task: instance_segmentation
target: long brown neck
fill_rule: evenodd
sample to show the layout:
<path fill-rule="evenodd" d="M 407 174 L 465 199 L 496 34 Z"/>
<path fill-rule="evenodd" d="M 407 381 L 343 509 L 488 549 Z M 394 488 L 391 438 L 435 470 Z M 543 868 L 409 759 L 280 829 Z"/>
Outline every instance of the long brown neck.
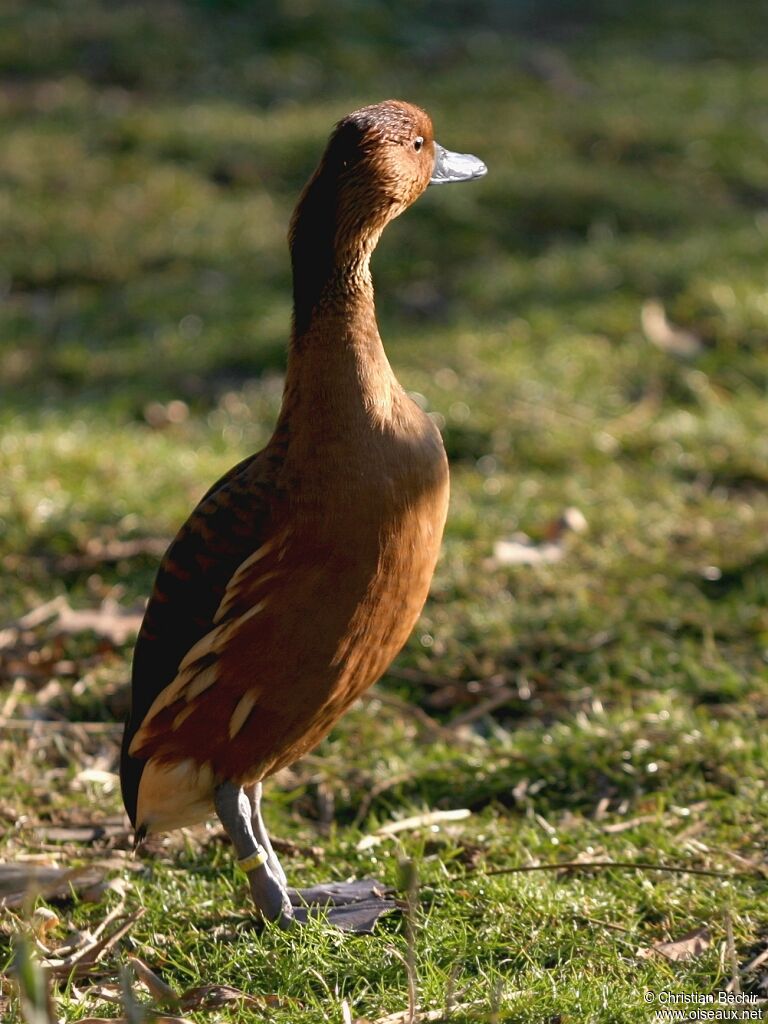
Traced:
<path fill-rule="evenodd" d="M 297 402 L 313 406 L 314 414 L 324 420 L 327 414 L 345 420 L 357 410 L 381 415 L 391 403 L 392 389 L 396 384 L 379 335 L 375 312 L 373 285 L 369 268 L 370 257 L 381 231 L 355 222 L 355 213 L 340 202 L 334 178 L 321 166 L 303 193 L 292 222 L 290 240 L 294 289 L 294 316 L 285 390 L 284 413 Z"/>
<path fill-rule="evenodd" d="M 383 218 L 378 225 L 372 222 L 365 195 L 340 185 L 340 167 L 327 154 L 303 191 L 293 216 L 289 236 L 293 276 L 294 308 L 294 335 L 299 336 L 305 332 L 318 308 L 326 300 L 350 301 L 366 294 L 373 303 L 369 261 L 384 225 Z"/>

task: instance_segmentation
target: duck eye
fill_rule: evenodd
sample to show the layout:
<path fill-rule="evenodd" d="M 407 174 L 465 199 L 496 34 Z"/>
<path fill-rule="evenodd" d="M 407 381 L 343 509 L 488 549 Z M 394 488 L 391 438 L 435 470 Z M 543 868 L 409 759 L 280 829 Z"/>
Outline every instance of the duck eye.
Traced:
<path fill-rule="evenodd" d="M 423 137 L 419 136 L 415 138 L 413 145 L 416 152 L 420 151 L 423 145 L 424 141 Z"/>

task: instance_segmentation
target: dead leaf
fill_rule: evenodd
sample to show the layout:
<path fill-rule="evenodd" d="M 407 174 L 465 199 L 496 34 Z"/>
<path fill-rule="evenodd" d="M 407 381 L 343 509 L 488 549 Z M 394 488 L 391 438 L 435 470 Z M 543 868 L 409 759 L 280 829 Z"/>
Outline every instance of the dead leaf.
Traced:
<path fill-rule="evenodd" d="M 278 1007 L 282 1004 L 278 996 L 264 995 L 253 996 L 231 986 L 218 984 L 206 984 L 192 987 L 180 995 L 164 981 L 142 960 L 136 957 L 129 957 L 128 961 L 137 980 L 147 988 L 154 999 L 160 1006 L 177 1007 L 185 1011 L 200 1010 L 211 1010 L 234 1004 L 243 1004 L 261 1009 Z"/>
<path fill-rule="evenodd" d="M 536 541 L 523 532 L 517 532 L 508 537 L 497 540 L 494 545 L 492 557 L 485 562 L 490 569 L 503 566 L 520 565 L 553 564 L 564 558 L 569 534 L 583 534 L 588 528 L 588 523 L 582 512 L 577 507 L 568 507 L 559 516 L 544 527 L 541 541 Z"/>
<path fill-rule="evenodd" d="M 560 542 L 567 533 L 582 534 L 588 530 L 588 522 L 581 510 L 574 506 L 569 506 L 555 519 L 548 524 L 544 531 L 544 540 L 551 542 Z"/>
<path fill-rule="evenodd" d="M 364 837 L 357 843 L 356 850 L 360 852 L 371 848 L 382 842 L 384 838 L 404 831 L 434 826 L 449 822 L 464 820 L 472 814 L 468 808 L 451 810 L 427 812 L 422 814 L 390 822 L 378 828 L 375 832 Z"/>
<path fill-rule="evenodd" d="M 49 931 L 53 930 L 59 925 L 60 921 L 59 917 L 52 911 L 45 907 L 38 907 L 31 916 L 30 922 L 38 940 L 42 941 Z"/>
<path fill-rule="evenodd" d="M 648 299 L 643 304 L 641 310 L 641 322 L 643 331 L 647 339 L 659 349 L 671 355 L 683 358 L 692 358 L 699 354 L 703 347 L 702 339 L 693 332 L 674 325 L 669 322 L 664 306 L 661 301 L 654 299 Z"/>
<path fill-rule="evenodd" d="M 641 947 L 636 954 L 640 957 L 646 959 L 656 953 L 673 962 L 689 960 L 699 956 L 711 945 L 711 933 L 705 926 L 688 933 L 673 941 L 655 943 L 649 947 Z"/>
<path fill-rule="evenodd" d="M 253 996 L 231 986 L 211 984 L 206 984 L 189 989 L 180 998 L 179 1002 L 180 1008 L 186 1011 L 201 1010 L 208 1011 L 235 1004 L 264 1009 L 269 1007 L 274 1008 L 280 1006 L 281 1002 L 277 996 Z"/>

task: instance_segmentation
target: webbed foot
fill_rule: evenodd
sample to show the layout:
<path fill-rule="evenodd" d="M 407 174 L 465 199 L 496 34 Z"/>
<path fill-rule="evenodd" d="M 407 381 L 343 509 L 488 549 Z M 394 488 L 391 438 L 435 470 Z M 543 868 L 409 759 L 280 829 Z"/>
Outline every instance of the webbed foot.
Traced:
<path fill-rule="evenodd" d="M 294 918 L 298 923 L 306 923 L 310 917 L 322 917 L 330 924 L 342 930 L 358 934 L 370 934 L 381 915 L 397 910 L 397 904 L 390 894 L 394 891 L 375 879 L 363 879 L 346 882 L 326 882 L 302 889 L 289 889 L 288 894 L 293 908 Z"/>

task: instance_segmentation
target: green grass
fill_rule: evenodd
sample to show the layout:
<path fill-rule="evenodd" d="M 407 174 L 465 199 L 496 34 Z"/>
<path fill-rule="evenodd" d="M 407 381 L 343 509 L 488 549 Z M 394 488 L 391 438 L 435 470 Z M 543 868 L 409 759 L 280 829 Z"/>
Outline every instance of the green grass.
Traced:
<path fill-rule="evenodd" d="M 453 496 L 443 555 L 421 623 L 377 693 L 351 713 L 321 748 L 268 788 L 268 821 L 302 849 L 283 858 L 293 880 L 375 874 L 396 885 L 401 858 L 415 862 L 420 879 L 414 955 L 421 1007 L 436 1010 L 456 991 L 455 1021 L 640 1022 L 653 1019 L 644 992 L 715 992 L 732 978 L 726 920 L 732 921 L 736 960 L 744 965 L 768 943 L 765 881 L 768 684 L 768 298 L 768 176 L 766 14 L 745 3 L 621 5 L 482 5 L 471 18 L 459 4 L 283 4 L 261 17 L 239 2 L 136 5 L 10 4 L 0 39 L 0 625 L 59 595 L 84 608 L 111 596 L 130 607 L 147 595 L 157 561 L 151 554 L 87 565 L 77 560 L 90 542 L 169 537 L 215 476 L 266 441 L 277 412 L 290 309 L 286 232 L 290 210 L 334 120 L 357 105 L 396 94 L 429 108 L 443 144 L 486 159 L 490 175 L 473 186 L 431 190 L 387 232 L 374 261 L 382 335 L 399 377 L 441 423 L 452 464 Z M 214 832 L 177 837 L 134 870 L 111 868 L 126 879 L 126 908 L 147 911 L 99 966 L 108 981 L 135 954 L 180 992 L 209 980 L 280 998 L 268 1015 L 277 1024 L 341 1021 L 344 998 L 355 1016 L 372 1020 L 407 1007 L 406 936 L 401 918 L 383 919 L 373 937 L 348 938 L 319 923 L 289 935 L 251 928 L 242 878 Z M 106 731 L 4 728 L 0 745 L 0 856 L 7 860 L 42 851 L 39 826 L 119 814 L 117 791 L 77 778 L 83 767 L 113 768 L 131 650 L 90 635 L 58 638 L 42 627 L 0 655 L 0 708 L 13 697 L 12 714 L 106 723 Z M 581 509 L 589 524 L 554 565 L 492 567 L 493 542 L 520 529 L 538 540 L 568 505 Z M 427 809 L 469 807 L 472 817 L 433 833 L 422 829 L 358 854 L 356 841 L 383 822 Z M 699 354 L 684 359 L 658 349 L 643 336 L 640 310 L 648 298 L 662 299 L 671 320 L 702 340 Z M 523 863 L 611 859 L 720 870 L 726 877 L 616 870 L 486 874 Z M 706 926 L 713 941 L 699 957 L 675 963 L 637 950 Z M 94 927 L 121 897 L 110 891 L 98 903 L 64 903 L 53 946 L 73 927 Z M 64 1020 L 118 1013 L 61 982 L 55 998 Z M 514 693 L 504 705 L 458 729 L 450 724 L 505 683 Z M 261 1010 L 228 1007 L 188 1014 L 195 1021 L 265 1019 Z M 24 915 L 0 919 L 0 965 L 5 968 Z M 158 428 L 149 405 L 183 401 L 181 421 Z M 59 861 L 67 867 L 100 851 L 64 845 Z M 3 988 L 0 1013 L 18 1013 Z M 759 976 L 741 982 L 760 996 Z M 401 705 L 428 713 L 442 730 Z"/>

